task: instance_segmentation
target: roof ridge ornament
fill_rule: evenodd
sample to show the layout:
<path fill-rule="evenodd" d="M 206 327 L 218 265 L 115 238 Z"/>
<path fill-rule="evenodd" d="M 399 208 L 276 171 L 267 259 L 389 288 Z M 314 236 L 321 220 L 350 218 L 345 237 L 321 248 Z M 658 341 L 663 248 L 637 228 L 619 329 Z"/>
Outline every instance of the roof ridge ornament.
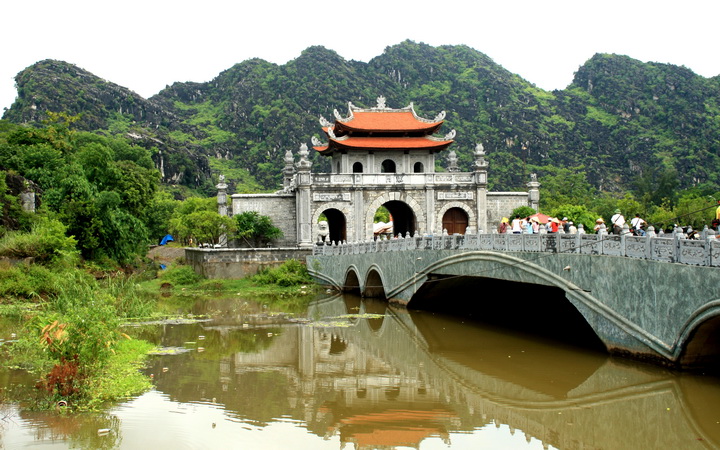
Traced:
<path fill-rule="evenodd" d="M 333 126 L 331 125 L 333 124 L 323 117 L 325 116 L 320 116 L 319 120 L 321 127 L 328 127 Z"/>
<path fill-rule="evenodd" d="M 313 135 L 311 138 L 311 142 L 315 148 L 316 147 L 327 146 L 328 144 L 322 142 L 320 139 Z"/>
<path fill-rule="evenodd" d="M 331 140 L 338 141 L 343 141 L 348 139 L 349 137 L 348 135 L 337 137 L 334 132 L 334 127 L 329 127 L 327 130 L 328 135 Z"/>
<path fill-rule="evenodd" d="M 380 95 L 381 96 L 377 97 L 377 108 L 380 109 L 385 109 L 387 108 L 386 103 L 386 99 L 384 96 Z"/>
<path fill-rule="evenodd" d="M 348 117 L 343 118 L 340 114 L 337 109 L 334 109 L 333 112 L 336 121 L 343 123 L 347 122 L 353 119 L 354 117 L 353 111 L 354 105 L 350 102 L 348 102 Z"/>
<path fill-rule="evenodd" d="M 453 140 L 456 135 L 456 131 L 457 130 L 453 129 L 451 131 L 447 133 L 444 137 L 433 136 L 433 135 L 426 136 L 427 139 L 438 142 L 449 141 Z"/>

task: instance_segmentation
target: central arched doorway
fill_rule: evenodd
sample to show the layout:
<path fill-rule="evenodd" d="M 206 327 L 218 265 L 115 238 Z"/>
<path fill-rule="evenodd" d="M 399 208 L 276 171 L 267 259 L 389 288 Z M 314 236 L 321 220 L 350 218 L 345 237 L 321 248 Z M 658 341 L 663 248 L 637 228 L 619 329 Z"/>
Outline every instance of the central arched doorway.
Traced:
<path fill-rule="evenodd" d="M 409 233 L 411 237 L 416 232 L 416 219 L 413 210 L 405 203 L 401 201 L 393 200 L 382 205 L 388 210 L 392 219 L 394 236 L 400 235 L 405 236 Z"/>
<path fill-rule="evenodd" d="M 469 222 L 467 213 L 461 208 L 455 207 L 447 210 L 443 216 L 442 221 L 442 227 L 449 235 L 458 234 L 465 234 Z"/>

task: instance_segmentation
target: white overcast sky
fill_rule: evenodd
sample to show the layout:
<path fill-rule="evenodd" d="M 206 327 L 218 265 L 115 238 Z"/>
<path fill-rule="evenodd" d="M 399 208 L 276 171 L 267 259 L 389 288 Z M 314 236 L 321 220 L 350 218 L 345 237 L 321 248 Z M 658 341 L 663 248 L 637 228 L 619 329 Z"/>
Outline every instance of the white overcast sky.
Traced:
<path fill-rule="evenodd" d="M 206 82 L 237 63 L 255 56 L 280 65 L 299 56 L 302 50 L 316 44 L 336 51 L 342 58 L 367 62 L 388 47 L 408 39 L 432 45 L 464 44 L 486 54 L 497 63 L 543 89 L 562 89 L 571 82 L 574 72 L 596 53 L 617 53 L 640 60 L 683 65 L 706 77 L 720 75 L 720 1 L 716 0 L 622 0 L 589 1 L 585 0 L 358 0 L 354 1 L 276 0 L 121 0 L 11 0 L 0 3 L 0 34 L 3 44 L 0 54 L 0 108 L 8 108 L 15 99 L 14 75 L 43 58 L 70 62 L 102 78 L 128 88 L 147 98 L 176 81 Z"/>

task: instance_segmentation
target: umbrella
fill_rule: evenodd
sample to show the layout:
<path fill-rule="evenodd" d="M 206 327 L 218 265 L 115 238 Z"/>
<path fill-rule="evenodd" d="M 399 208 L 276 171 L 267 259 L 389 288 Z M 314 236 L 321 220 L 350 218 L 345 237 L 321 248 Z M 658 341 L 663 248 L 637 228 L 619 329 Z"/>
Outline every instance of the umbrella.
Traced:
<path fill-rule="evenodd" d="M 529 216 L 531 220 L 533 217 L 537 218 L 538 222 L 542 224 L 545 224 L 549 221 L 550 217 L 550 216 L 541 213 L 537 213 L 530 216 Z"/>

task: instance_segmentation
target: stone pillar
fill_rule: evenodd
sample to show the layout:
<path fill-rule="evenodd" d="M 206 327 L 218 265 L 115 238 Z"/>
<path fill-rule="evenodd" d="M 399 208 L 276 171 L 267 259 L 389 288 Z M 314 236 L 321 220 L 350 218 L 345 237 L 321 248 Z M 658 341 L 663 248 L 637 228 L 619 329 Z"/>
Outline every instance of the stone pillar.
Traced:
<path fill-rule="evenodd" d="M 291 149 L 286 151 L 284 158 L 285 165 L 283 169 L 283 191 L 288 192 L 292 189 L 293 179 L 295 174 L 294 159 Z"/>
<path fill-rule="evenodd" d="M 475 158 L 474 163 L 474 179 L 476 186 L 476 204 L 477 226 L 476 233 L 482 232 L 489 233 L 487 210 L 487 176 L 489 164 L 485 158 L 484 146 L 479 142 L 475 148 L 474 154 Z"/>
<path fill-rule="evenodd" d="M 297 166 L 296 191 L 297 225 L 298 247 L 313 247 L 311 215 L 312 193 L 312 175 L 310 170 L 312 165 L 308 158 L 308 149 L 307 145 L 303 143 L 300 147 L 299 154 L 300 159 Z"/>
<path fill-rule="evenodd" d="M 232 215 L 231 210 L 229 215 L 228 213 L 227 198 L 227 190 L 228 186 L 225 182 L 225 177 L 221 174 L 219 177 L 219 183 L 215 186 L 218 190 L 217 197 L 218 208 L 218 212 L 221 216 L 225 216 Z"/>
<path fill-rule="evenodd" d="M 528 188 L 528 194 L 529 206 L 539 212 L 539 199 L 540 195 L 539 190 L 540 184 L 537 180 L 537 176 L 534 172 L 531 176 L 531 181 L 527 184 Z"/>
<path fill-rule="evenodd" d="M 437 192 L 434 184 L 426 184 L 425 189 L 426 206 L 425 229 L 420 229 L 421 234 L 434 235 L 436 232 L 435 228 L 436 218 L 436 198 Z"/>
<path fill-rule="evenodd" d="M 347 237 L 349 242 L 358 242 L 367 240 L 371 240 L 373 236 L 371 231 L 370 236 L 366 236 L 365 216 L 366 217 L 365 211 L 364 190 L 362 187 L 355 187 L 352 193 L 352 206 L 351 206 L 353 225 L 352 233 L 348 232 Z"/>
<path fill-rule="evenodd" d="M 228 216 L 233 214 L 231 210 L 229 215 L 227 203 L 227 190 L 228 186 L 225 182 L 225 177 L 221 174 L 219 177 L 219 183 L 215 186 L 218 190 L 217 196 L 218 210 L 219 215 L 224 216 Z M 227 247 L 228 240 L 227 236 L 224 232 L 219 238 L 218 244 L 223 247 Z"/>

